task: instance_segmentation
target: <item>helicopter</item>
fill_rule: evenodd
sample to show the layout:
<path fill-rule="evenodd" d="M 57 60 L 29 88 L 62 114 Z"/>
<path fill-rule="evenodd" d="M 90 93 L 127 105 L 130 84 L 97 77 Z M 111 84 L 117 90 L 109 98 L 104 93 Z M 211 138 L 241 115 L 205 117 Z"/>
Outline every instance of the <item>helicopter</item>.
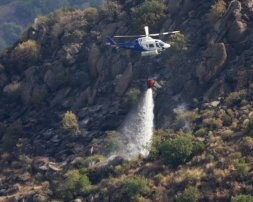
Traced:
<path fill-rule="evenodd" d="M 111 47 L 115 50 L 120 49 L 118 48 L 129 49 L 141 52 L 141 56 L 151 56 L 160 54 L 163 51 L 171 47 L 171 45 L 162 41 L 162 40 L 151 38 L 154 36 L 158 36 L 172 34 L 179 33 L 179 31 L 164 32 L 162 33 L 149 34 L 149 28 L 150 27 L 146 26 L 144 27 L 145 35 L 124 35 L 122 36 L 118 35 L 111 37 L 107 37 L 107 41 L 106 45 L 112 46 Z M 136 38 L 138 38 L 134 40 L 129 42 L 118 43 L 112 38 L 132 38 L 130 37 Z"/>

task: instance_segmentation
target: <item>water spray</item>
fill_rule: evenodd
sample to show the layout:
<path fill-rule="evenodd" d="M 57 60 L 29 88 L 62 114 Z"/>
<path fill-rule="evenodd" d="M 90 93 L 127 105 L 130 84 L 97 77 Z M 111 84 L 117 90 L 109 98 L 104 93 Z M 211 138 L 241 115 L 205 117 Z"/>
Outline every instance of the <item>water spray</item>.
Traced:
<path fill-rule="evenodd" d="M 154 107 L 153 95 L 152 88 L 148 88 L 145 92 L 141 100 L 138 105 L 137 110 L 131 113 L 126 120 L 121 130 L 122 137 L 123 147 L 120 152 L 122 156 L 128 159 L 132 158 L 132 157 L 140 155 L 144 157 L 147 157 L 149 153 L 149 149 L 151 145 L 152 138 L 154 125 L 154 115 L 153 111 Z"/>

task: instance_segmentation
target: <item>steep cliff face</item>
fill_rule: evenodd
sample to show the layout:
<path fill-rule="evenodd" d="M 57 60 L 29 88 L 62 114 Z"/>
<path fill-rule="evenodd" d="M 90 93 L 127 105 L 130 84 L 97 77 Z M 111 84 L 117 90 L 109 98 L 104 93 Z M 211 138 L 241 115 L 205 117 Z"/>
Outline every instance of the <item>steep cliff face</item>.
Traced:
<path fill-rule="evenodd" d="M 190 109 L 202 106 L 202 103 L 222 98 L 231 92 L 243 89 L 252 90 L 253 85 L 252 68 L 253 53 L 252 44 L 253 30 L 252 26 L 253 12 L 252 0 L 242 1 L 228 1 L 222 12 L 215 10 L 215 1 L 206 2 L 189 0 L 174 1 L 169 0 L 162 3 L 165 8 L 153 25 L 149 17 L 150 31 L 180 30 L 187 42 L 181 48 L 176 46 L 180 41 L 169 50 L 156 57 L 142 57 L 137 53 L 126 50 L 119 50 L 116 54 L 105 45 L 106 37 L 116 34 L 134 34 L 141 31 L 145 20 L 134 20 L 136 14 L 133 9 L 139 8 L 141 3 L 119 1 L 98 12 L 96 9 L 76 10 L 70 9 L 57 12 L 47 17 L 38 18 L 27 30 L 17 42 L 0 57 L 0 136 L 2 145 L 7 144 L 7 150 L 17 152 L 7 157 L 8 162 L 22 154 L 32 158 L 36 156 L 46 156 L 56 161 L 63 162 L 59 167 L 73 161 L 76 156 L 87 155 L 90 151 L 90 143 L 97 137 L 100 141 L 106 135 L 106 131 L 117 130 L 121 125 L 131 108 L 131 89 L 138 89 L 142 92 L 146 87 L 146 78 L 155 77 L 161 88 L 155 89 L 155 120 L 156 128 L 169 128 L 174 127 L 175 108 L 181 105 L 185 105 Z M 74 137 L 68 134 L 61 127 L 63 118 L 66 111 L 73 111 L 78 118 L 81 135 Z M 50 171 L 48 175 L 57 178 L 51 171 L 57 171 L 57 167 L 51 166 L 49 158 L 43 159 L 34 159 L 44 163 Z M 33 161 L 34 170 L 30 177 L 39 170 L 40 174 L 45 171 Z M 5 143 L 8 135 L 13 141 Z"/>

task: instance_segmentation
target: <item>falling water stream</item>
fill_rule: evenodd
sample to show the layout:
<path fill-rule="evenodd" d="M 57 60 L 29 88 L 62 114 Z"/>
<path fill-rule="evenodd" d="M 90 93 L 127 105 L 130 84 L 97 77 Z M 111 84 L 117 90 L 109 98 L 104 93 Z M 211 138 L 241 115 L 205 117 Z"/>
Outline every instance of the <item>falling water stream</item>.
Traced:
<path fill-rule="evenodd" d="M 144 94 L 138 105 L 137 109 L 130 114 L 126 120 L 121 130 L 122 138 L 123 145 L 121 151 L 121 155 L 128 159 L 140 155 L 146 157 L 149 153 L 149 149 L 153 133 L 154 123 L 154 115 L 153 111 L 154 109 L 154 105 L 152 89 L 150 87 Z"/>

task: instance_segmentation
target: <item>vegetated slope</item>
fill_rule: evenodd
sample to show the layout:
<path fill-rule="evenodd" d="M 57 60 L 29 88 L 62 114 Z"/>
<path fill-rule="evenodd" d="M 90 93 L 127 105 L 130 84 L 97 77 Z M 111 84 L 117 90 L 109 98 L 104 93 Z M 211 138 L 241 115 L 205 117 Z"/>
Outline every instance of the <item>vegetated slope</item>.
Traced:
<path fill-rule="evenodd" d="M 5 48 L 13 44 L 18 38 L 21 33 L 28 24 L 32 23 L 35 17 L 41 15 L 45 15 L 57 9 L 69 7 L 85 7 L 90 5 L 95 6 L 99 6 L 101 2 L 100 0 L 95 1 L 77 0 L 73 1 L 63 0 L 48 1 L 50 0 L 39 1 L 35 0 L 28 1 L 18 0 L 8 0 L 6 1 L 1 1 L 0 4 L 0 53 Z"/>
<path fill-rule="evenodd" d="M 252 4 L 248 1 L 216 1 L 205 2 L 169 0 L 165 2 L 160 1 L 128 2 L 119 1 L 109 3 L 99 12 L 95 9 L 77 10 L 71 9 L 60 11 L 46 17 L 40 17 L 0 59 L 0 80 L 1 94 L 0 98 L 1 170 L 1 200 L 5 200 L 7 196 L 21 199 L 45 201 L 52 199 L 61 199 L 67 201 L 80 197 L 88 201 L 176 201 L 227 201 L 250 197 L 252 190 L 252 99 L 252 25 Z M 119 157 L 105 166 L 105 156 L 110 155 L 117 146 L 118 129 L 130 110 L 136 103 L 141 92 L 146 88 L 145 81 L 150 76 L 155 76 L 161 88 L 155 89 L 155 103 L 156 131 L 151 152 L 148 159 L 141 158 L 128 162 Z M 179 29 L 183 33 L 170 38 L 173 48 L 156 57 L 143 58 L 137 53 L 121 49 L 116 54 L 105 45 L 106 37 L 115 34 L 134 34 L 142 32 L 142 26 L 148 22 L 151 32 Z"/>

